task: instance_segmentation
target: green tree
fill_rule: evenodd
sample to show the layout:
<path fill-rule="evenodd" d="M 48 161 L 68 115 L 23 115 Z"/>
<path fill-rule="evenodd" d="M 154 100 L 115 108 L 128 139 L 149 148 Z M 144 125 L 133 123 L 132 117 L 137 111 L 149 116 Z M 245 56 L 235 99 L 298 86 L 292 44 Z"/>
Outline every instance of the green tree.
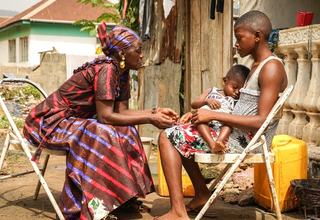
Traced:
<path fill-rule="evenodd" d="M 125 15 L 125 19 L 122 19 L 122 24 L 127 27 L 133 30 L 138 33 L 139 31 L 139 0 L 128 0 L 128 4 Z M 119 4 L 115 4 L 114 6 L 118 12 L 122 15 L 123 15 L 123 12 L 124 8 L 122 2 L 124 0 L 120 0 L 120 2 Z"/>
<path fill-rule="evenodd" d="M 82 25 L 81 31 L 89 31 L 89 34 L 92 36 L 97 34 L 96 25 L 104 21 L 112 21 L 117 24 L 121 23 L 122 24 L 138 32 L 139 0 L 128 0 L 128 5 L 127 7 L 125 19 L 121 19 L 123 12 L 123 7 L 122 0 L 116 4 L 111 4 L 105 0 L 78 0 L 76 1 L 85 4 L 91 4 L 92 7 L 99 7 L 103 12 L 98 18 L 91 20 L 82 19 L 75 22 L 74 25 Z M 115 13 L 111 13 L 109 9 L 114 9 Z"/>

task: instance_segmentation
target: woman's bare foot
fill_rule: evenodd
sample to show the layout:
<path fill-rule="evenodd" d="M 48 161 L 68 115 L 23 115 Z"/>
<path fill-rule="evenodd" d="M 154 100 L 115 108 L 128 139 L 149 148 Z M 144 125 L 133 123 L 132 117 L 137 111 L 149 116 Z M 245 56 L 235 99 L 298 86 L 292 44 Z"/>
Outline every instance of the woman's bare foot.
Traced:
<path fill-rule="evenodd" d="M 227 147 L 222 141 L 216 140 L 218 141 L 214 141 L 213 144 L 210 145 L 211 151 L 212 153 L 219 154 L 224 154 L 227 148 Z"/>
<path fill-rule="evenodd" d="M 195 211 L 196 210 L 200 211 L 202 208 L 206 203 L 210 197 L 211 195 L 211 194 L 208 190 L 208 194 L 201 196 L 197 196 L 192 199 L 186 206 L 186 210 L 187 212 L 191 211 Z M 213 204 L 215 201 L 212 203 Z"/>

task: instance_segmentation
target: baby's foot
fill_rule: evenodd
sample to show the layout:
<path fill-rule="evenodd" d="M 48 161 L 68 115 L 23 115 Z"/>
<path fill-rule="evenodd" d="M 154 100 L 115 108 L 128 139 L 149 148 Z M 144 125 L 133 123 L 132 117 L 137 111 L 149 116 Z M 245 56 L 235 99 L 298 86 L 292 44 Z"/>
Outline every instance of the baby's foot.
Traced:
<path fill-rule="evenodd" d="M 217 141 L 214 142 L 211 146 L 211 152 L 217 154 L 224 154 L 227 149 L 227 146 L 222 142 L 217 140 Z"/>

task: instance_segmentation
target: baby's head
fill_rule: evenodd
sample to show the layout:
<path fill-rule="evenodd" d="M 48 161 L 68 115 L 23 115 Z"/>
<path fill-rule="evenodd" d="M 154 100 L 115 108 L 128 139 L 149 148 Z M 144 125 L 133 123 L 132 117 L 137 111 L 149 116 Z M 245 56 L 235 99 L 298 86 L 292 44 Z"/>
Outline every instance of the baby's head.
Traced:
<path fill-rule="evenodd" d="M 236 65 L 232 67 L 229 70 L 226 75 L 223 79 L 223 86 L 224 86 L 223 90 L 226 96 L 230 96 L 235 99 L 238 99 L 240 94 L 239 91 L 244 85 L 246 79 L 250 71 L 250 69 L 243 65 Z"/>
<path fill-rule="evenodd" d="M 237 49 L 238 53 L 241 57 L 244 57 L 254 52 L 255 52 L 255 46 L 261 43 L 266 44 L 268 47 L 268 42 L 270 34 L 272 30 L 272 26 L 269 18 L 264 13 L 259 11 L 254 10 L 248 12 L 243 15 L 235 22 L 234 29 L 235 36 L 237 41 L 236 41 L 235 45 Z"/>

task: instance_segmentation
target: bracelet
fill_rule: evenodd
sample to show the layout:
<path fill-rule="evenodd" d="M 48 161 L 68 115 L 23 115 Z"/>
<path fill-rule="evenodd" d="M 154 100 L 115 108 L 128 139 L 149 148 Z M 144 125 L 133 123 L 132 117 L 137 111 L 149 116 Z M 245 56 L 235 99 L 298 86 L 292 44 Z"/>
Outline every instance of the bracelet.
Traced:
<path fill-rule="evenodd" d="M 153 108 L 152 107 L 152 112 L 150 113 L 155 114 L 156 114 L 157 110 L 159 107 L 157 106 Z"/>

